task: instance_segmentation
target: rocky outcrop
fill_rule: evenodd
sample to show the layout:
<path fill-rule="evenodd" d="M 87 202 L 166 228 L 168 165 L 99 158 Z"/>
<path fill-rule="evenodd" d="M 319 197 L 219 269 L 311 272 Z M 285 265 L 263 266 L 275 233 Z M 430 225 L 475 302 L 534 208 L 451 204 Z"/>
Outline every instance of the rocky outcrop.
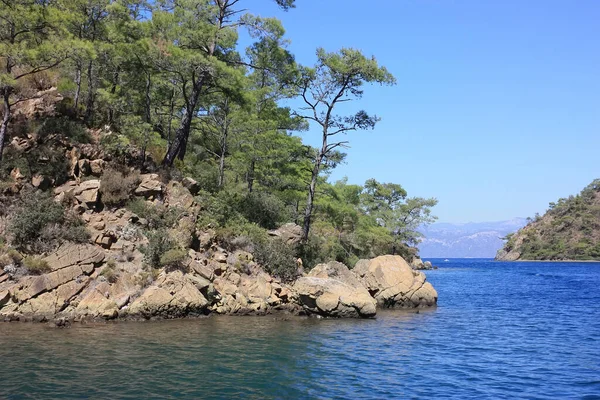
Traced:
<path fill-rule="evenodd" d="M 42 319 L 51 318 L 69 306 L 71 302 L 87 285 L 96 268 L 100 266 L 104 260 L 105 256 L 103 252 L 95 246 L 68 244 L 59 248 L 56 252 L 44 259 L 52 269 L 49 273 L 38 276 L 26 276 L 16 282 L 6 281 L 0 284 L 0 299 L 3 293 L 8 293 L 10 300 L 6 301 L 4 306 L 0 310 L 1 314 L 6 318 L 12 315 L 20 315 L 25 317 Z"/>
<path fill-rule="evenodd" d="M 184 274 L 180 271 L 161 274 L 153 285 L 148 288 L 133 302 L 125 312 L 126 315 L 138 315 L 148 318 L 158 316 L 165 318 L 174 318 L 186 316 L 203 314 L 209 304 L 207 299 L 203 295 L 199 289 L 198 280 Z"/>
<path fill-rule="evenodd" d="M 90 236 L 89 244 L 65 244 L 44 259 L 50 270 L 43 275 L 28 275 L 13 265 L 0 272 L 0 320 L 35 320 L 134 319 L 175 318 L 208 314 L 243 315 L 264 315 L 278 312 L 329 317 L 369 318 L 375 316 L 377 307 L 420 307 L 436 305 L 437 294 L 421 272 L 415 271 L 399 256 L 388 256 L 359 261 L 353 271 L 338 261 L 318 265 L 292 283 L 284 282 L 266 273 L 249 252 L 243 250 L 229 251 L 219 246 L 216 233 L 213 229 L 197 230 L 197 221 L 202 209 L 190 191 L 198 189 L 192 180 L 163 184 L 156 173 L 143 175 L 135 193 L 148 207 L 156 205 L 176 215 L 176 223 L 165 229 L 165 233 L 181 252 L 176 265 L 154 270 L 146 266 L 141 250 L 150 242 L 144 233 L 151 222 L 126 209 L 111 209 L 103 204 L 99 189 L 105 162 L 91 148 L 83 152 L 74 148 L 70 152 L 74 179 L 54 189 L 55 200 L 69 204 L 85 224 Z M 268 233 L 289 244 L 298 243 L 303 231 L 297 224 L 287 224 Z M 48 184 L 46 177 L 34 176 L 31 183 L 41 187 Z M 19 170 L 13 170 L 15 184 L 24 185 Z"/>
<path fill-rule="evenodd" d="M 425 281 L 425 275 L 419 271 L 413 271 L 406 261 L 399 256 L 387 255 L 368 260 L 359 260 L 352 271 L 375 299 L 379 307 L 392 307 L 409 308 L 434 306 L 437 302 L 437 293 L 431 284 Z"/>
<path fill-rule="evenodd" d="M 320 264 L 311 270 L 307 277 L 298 278 L 293 288 L 297 293 L 300 304 L 310 313 L 333 317 L 359 317 L 366 318 L 376 316 L 376 303 L 367 290 L 362 286 L 360 282 L 344 264 L 337 262 L 331 262 L 326 264 Z"/>
<path fill-rule="evenodd" d="M 294 285 L 294 289 L 297 293 L 301 305 L 310 313 L 331 317 L 360 317 L 365 318 L 374 317 L 376 313 L 376 305 L 374 300 L 363 287 L 354 287 L 338 280 L 329 278 L 307 277 L 303 277 L 298 279 Z"/>
<path fill-rule="evenodd" d="M 159 177 L 158 174 L 148 174 L 140 176 L 141 182 L 137 188 L 135 189 L 135 193 L 137 196 L 141 196 L 149 198 L 153 198 L 162 194 L 164 190 L 164 186 Z"/>
<path fill-rule="evenodd" d="M 423 262 L 421 258 L 415 256 L 410 264 L 410 266 L 415 270 L 431 270 L 434 268 L 431 262 L 427 261 Z"/>
<path fill-rule="evenodd" d="M 269 231 L 268 234 L 273 237 L 278 237 L 287 244 L 294 244 L 299 243 L 302 237 L 302 228 L 294 223 L 287 223 L 278 228 L 279 229 Z"/>

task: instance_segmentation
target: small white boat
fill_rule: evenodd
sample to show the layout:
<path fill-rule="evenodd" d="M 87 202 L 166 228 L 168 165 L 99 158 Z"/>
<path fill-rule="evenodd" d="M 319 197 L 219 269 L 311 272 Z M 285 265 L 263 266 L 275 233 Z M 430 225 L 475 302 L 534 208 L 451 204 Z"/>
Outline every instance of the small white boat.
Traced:
<path fill-rule="evenodd" d="M 448 262 L 450 260 L 446 259 L 445 258 L 444 262 Z"/>

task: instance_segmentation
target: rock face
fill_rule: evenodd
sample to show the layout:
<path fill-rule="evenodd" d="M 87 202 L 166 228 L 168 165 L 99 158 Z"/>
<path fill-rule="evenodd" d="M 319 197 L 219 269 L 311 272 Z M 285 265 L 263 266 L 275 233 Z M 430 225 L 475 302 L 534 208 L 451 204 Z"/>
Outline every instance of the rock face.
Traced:
<path fill-rule="evenodd" d="M 288 223 L 275 230 L 272 230 L 268 232 L 270 236 L 279 237 L 283 241 L 288 244 L 294 244 L 298 243 L 301 239 L 302 235 L 302 228 L 294 223 Z"/>
<path fill-rule="evenodd" d="M 425 275 L 419 271 L 415 271 L 399 256 L 388 256 L 379 257 L 369 260 L 360 260 L 352 271 L 375 299 L 379 307 L 392 307 L 409 308 L 434 306 L 437 302 L 437 293 L 431 284 L 425 281 Z"/>
<path fill-rule="evenodd" d="M 330 317 L 360 317 L 365 318 L 374 317 L 376 313 L 376 305 L 374 300 L 364 288 L 360 287 L 354 287 L 335 279 L 311 277 L 302 277 L 297 280 L 294 286 L 294 290 L 298 293 L 300 303 L 308 312 Z"/>
<path fill-rule="evenodd" d="M 164 185 L 160 180 L 158 174 L 147 174 L 140 176 L 141 182 L 138 187 L 135 191 L 135 194 L 139 196 L 150 197 L 158 196 L 162 194 L 164 190 Z"/>
<path fill-rule="evenodd" d="M 69 244 L 59 248 L 56 252 L 45 259 L 52 271 L 46 274 L 38 276 L 27 276 L 16 282 L 6 281 L 0 284 L 0 300 L 3 296 L 2 293 L 8 293 L 10 298 L 0 310 L 3 316 L 18 314 L 26 317 L 43 319 L 52 317 L 69 306 L 72 300 L 85 288 L 96 268 L 101 265 L 105 257 L 104 253 L 95 246 Z"/>
<path fill-rule="evenodd" d="M 136 299 L 126 311 L 127 314 L 134 315 L 140 315 L 146 318 L 157 316 L 168 318 L 174 318 L 203 313 L 208 305 L 208 302 L 201 292 L 193 279 L 185 275 L 180 271 L 176 271 L 161 275 L 154 284 L 143 292 L 141 296 Z"/>
<path fill-rule="evenodd" d="M 376 303 L 359 281 L 349 270 L 345 265 L 338 262 L 329 262 L 331 263 L 317 265 L 306 277 L 299 278 L 294 285 L 294 289 L 297 293 L 301 304 L 308 312 L 331 317 L 359 317 L 366 318 L 376 316 Z"/>

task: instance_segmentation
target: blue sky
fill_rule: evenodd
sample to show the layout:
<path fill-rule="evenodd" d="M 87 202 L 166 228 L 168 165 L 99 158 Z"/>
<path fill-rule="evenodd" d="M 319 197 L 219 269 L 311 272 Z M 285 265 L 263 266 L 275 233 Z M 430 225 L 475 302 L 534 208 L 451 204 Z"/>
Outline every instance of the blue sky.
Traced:
<path fill-rule="evenodd" d="M 350 133 L 347 163 L 338 167 L 331 178 L 347 177 L 351 183 L 362 183 L 369 178 L 402 184 L 411 196 L 436 197 L 440 201 L 434 212 L 444 222 L 489 221 L 531 216 L 545 211 L 549 202 L 578 192 L 595 178 L 600 178 L 600 1 L 507 0 L 374 0 L 370 2 L 351 0 L 297 0 L 297 9 L 280 12 L 272 1 L 255 0 L 247 2 L 250 11 L 265 16 L 275 16 L 282 20 L 291 43 L 290 48 L 300 63 L 310 65 L 315 62 L 315 49 L 320 46 L 331 52 L 343 47 L 353 47 L 375 57 L 395 75 L 399 83 L 392 87 L 367 86 L 365 97 L 349 107 L 374 113 L 383 118 L 374 131 Z M 315 144 L 319 141 L 317 130 L 301 134 L 308 143 Z"/>

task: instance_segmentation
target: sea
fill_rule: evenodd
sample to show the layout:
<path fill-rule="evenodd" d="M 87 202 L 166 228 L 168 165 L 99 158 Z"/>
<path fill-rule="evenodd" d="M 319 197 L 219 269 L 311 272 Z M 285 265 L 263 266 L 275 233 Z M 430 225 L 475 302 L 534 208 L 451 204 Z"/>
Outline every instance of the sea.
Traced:
<path fill-rule="evenodd" d="M 486 259 L 432 259 L 439 269 L 425 272 L 439 294 L 438 308 L 420 311 L 382 310 L 374 320 L 347 320 L 275 316 L 257 317 L 211 317 L 199 319 L 143 322 L 116 322 L 57 328 L 35 323 L 0 323 L 0 399 L 587 399 L 600 399 L 600 263 L 498 262 Z"/>

